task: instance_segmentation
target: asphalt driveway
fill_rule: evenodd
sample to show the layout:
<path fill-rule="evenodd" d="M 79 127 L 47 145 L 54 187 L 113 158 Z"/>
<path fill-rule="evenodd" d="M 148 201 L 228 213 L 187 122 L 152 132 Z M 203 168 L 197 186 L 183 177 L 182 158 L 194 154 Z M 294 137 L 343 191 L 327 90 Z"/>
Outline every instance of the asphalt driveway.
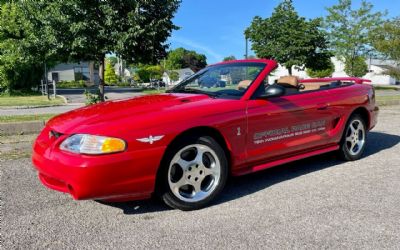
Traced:
<path fill-rule="evenodd" d="M 345 249 L 400 249 L 400 106 L 384 107 L 381 112 L 378 125 L 369 135 L 369 141 L 364 158 L 356 162 L 343 162 L 337 159 L 333 153 L 311 158 L 231 180 L 223 194 L 212 206 L 198 211 L 184 212 L 173 210 L 154 200 L 120 203 L 102 203 L 94 201 L 74 201 L 67 195 L 46 189 L 39 182 L 28 157 L 32 136 L 14 138 L 6 137 L 0 138 L 1 208 L 1 244 L 4 249 L 41 249 L 45 248 L 60 249 L 68 248 L 95 249 L 255 249 L 299 248 L 304 249 L 338 248 Z"/>

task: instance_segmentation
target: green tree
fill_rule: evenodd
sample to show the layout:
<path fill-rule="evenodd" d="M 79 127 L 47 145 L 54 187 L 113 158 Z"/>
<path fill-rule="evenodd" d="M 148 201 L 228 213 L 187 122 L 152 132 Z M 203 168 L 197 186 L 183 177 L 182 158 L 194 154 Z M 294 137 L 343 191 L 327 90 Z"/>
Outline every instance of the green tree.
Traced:
<path fill-rule="evenodd" d="M 100 66 L 100 83 L 99 88 L 102 101 L 104 98 L 104 77 L 105 55 L 113 52 L 121 56 L 130 63 L 135 62 L 154 63 L 165 56 L 167 46 L 166 41 L 173 29 L 178 28 L 171 22 L 181 0 L 151 0 L 145 1 L 139 0 L 117 1 L 106 0 L 100 1 L 54 0 L 46 1 L 25 1 L 31 8 L 41 10 L 39 15 L 32 16 L 43 24 L 50 33 L 48 37 L 55 40 L 54 50 L 63 55 L 68 55 L 70 60 L 81 60 L 96 61 Z"/>
<path fill-rule="evenodd" d="M 114 67 L 117 63 L 118 62 L 118 58 L 114 56 L 109 56 L 108 58 L 107 56 L 107 60 L 106 58 L 107 62 L 108 62 Z"/>
<path fill-rule="evenodd" d="M 370 33 L 382 24 L 382 18 L 385 13 L 377 12 L 372 12 L 373 6 L 372 4 L 364 0 L 361 1 L 361 6 L 357 9 L 352 9 L 352 0 L 339 0 L 338 4 L 328 8 L 327 9 L 329 13 L 325 19 L 325 25 L 327 30 L 330 43 L 336 57 L 350 67 L 359 67 L 361 64 L 360 56 L 365 56 L 371 49 L 371 44 Z M 352 72 L 353 70 L 348 71 Z"/>
<path fill-rule="evenodd" d="M 145 82 L 149 82 L 150 80 L 157 79 L 161 79 L 162 75 L 164 71 L 163 67 L 159 65 L 140 65 L 136 73 L 139 77 L 141 81 Z"/>
<path fill-rule="evenodd" d="M 318 69 L 316 70 L 309 68 L 306 69 L 306 72 L 310 77 L 315 78 L 322 78 L 332 76 L 335 70 L 335 67 L 330 58 L 329 61 L 325 63 L 323 63 L 327 65 L 326 69 Z"/>
<path fill-rule="evenodd" d="M 179 80 L 179 73 L 176 71 L 170 71 L 169 73 L 169 77 L 171 81 L 175 81 L 174 82 Z"/>
<path fill-rule="evenodd" d="M 117 76 L 115 73 L 115 70 L 111 62 L 112 61 L 106 60 L 104 77 L 105 83 L 109 84 L 113 84 L 113 85 L 117 84 L 118 81 Z"/>
<path fill-rule="evenodd" d="M 34 86 L 38 84 L 43 75 L 44 63 L 50 66 L 55 63 L 55 53 L 47 48 L 52 47 L 49 41 L 44 41 L 41 37 L 45 36 L 45 32 L 40 26 L 36 26 L 31 20 L 31 17 L 26 12 L 22 1 L 6 1 L 1 5 L 0 14 L 0 88 L 4 91 L 11 91 L 20 89 L 29 90 Z"/>
<path fill-rule="evenodd" d="M 229 56 L 228 56 L 223 59 L 223 61 L 227 61 L 236 60 L 236 57 L 233 55 Z"/>
<path fill-rule="evenodd" d="M 397 66 L 400 66 L 400 17 L 395 18 L 395 19 L 387 21 L 381 26 L 377 28 L 372 32 L 371 31 L 371 36 L 373 43 L 374 48 L 388 58 L 395 61 L 397 64 Z M 400 71 L 397 67 L 392 67 L 385 72 L 386 73 L 397 79 L 400 79 Z"/>
<path fill-rule="evenodd" d="M 358 57 L 353 58 L 353 60 L 348 62 L 346 60 L 345 64 L 345 68 L 344 70 L 348 76 L 361 77 L 365 75 L 368 71 L 368 66 L 364 57 L 360 56 L 356 56 Z"/>
<path fill-rule="evenodd" d="M 307 20 L 299 16 L 293 7 L 292 0 L 285 0 L 275 8 L 271 17 L 264 19 L 258 16 L 254 18 L 250 26 L 245 31 L 245 35 L 252 43 L 252 48 L 256 53 L 257 57 L 262 58 L 269 58 L 276 59 L 279 63 L 287 68 L 289 74 L 291 75 L 293 66 L 300 68 L 306 67 L 315 69 L 327 67 L 321 64 L 330 56 L 327 50 L 328 45 L 326 41 L 324 32 L 321 30 L 322 20 L 318 19 Z"/>
<path fill-rule="evenodd" d="M 198 54 L 197 52 L 184 49 L 185 48 L 178 48 L 169 52 L 166 61 L 166 68 L 170 70 L 177 69 L 187 68 L 191 68 L 194 72 L 196 72 L 203 68 L 207 65 L 206 56 L 202 54 Z"/>

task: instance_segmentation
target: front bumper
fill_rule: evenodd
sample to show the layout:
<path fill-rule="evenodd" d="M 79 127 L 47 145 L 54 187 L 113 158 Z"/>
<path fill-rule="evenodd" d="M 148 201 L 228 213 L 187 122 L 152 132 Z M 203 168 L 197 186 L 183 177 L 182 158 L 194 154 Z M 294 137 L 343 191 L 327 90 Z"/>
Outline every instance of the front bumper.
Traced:
<path fill-rule="evenodd" d="M 129 151 L 113 154 L 93 156 L 81 155 L 66 152 L 59 150 L 58 146 L 65 138 L 63 136 L 52 141 L 48 136 L 50 129 L 45 128 L 35 142 L 33 148 L 32 161 L 39 173 L 39 180 L 47 187 L 59 191 L 71 194 L 74 199 L 87 199 L 120 200 L 141 199 L 148 198 L 154 190 L 156 175 L 165 147 L 150 148 L 145 150 Z"/>

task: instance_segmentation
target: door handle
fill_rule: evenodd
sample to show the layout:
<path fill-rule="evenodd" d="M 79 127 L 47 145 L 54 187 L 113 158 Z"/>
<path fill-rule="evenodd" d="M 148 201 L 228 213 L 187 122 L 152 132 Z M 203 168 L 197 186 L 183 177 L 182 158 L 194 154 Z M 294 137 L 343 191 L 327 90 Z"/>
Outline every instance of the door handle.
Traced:
<path fill-rule="evenodd" d="M 329 105 L 324 103 L 322 104 L 318 104 L 317 106 L 317 110 L 324 110 L 328 109 Z"/>

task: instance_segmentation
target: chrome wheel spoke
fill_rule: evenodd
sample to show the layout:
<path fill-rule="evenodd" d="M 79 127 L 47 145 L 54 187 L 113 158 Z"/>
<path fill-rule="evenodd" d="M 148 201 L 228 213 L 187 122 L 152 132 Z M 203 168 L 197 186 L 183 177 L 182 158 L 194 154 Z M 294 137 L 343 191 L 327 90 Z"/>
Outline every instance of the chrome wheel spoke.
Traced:
<path fill-rule="evenodd" d="M 350 146 L 350 150 L 353 154 L 354 153 L 354 149 L 357 144 L 358 143 L 352 143 L 351 148 Z"/>
<path fill-rule="evenodd" d="M 179 189 L 184 186 L 188 184 L 186 180 L 185 181 L 185 176 L 182 176 L 182 177 L 178 182 L 170 184 L 171 187 L 173 191 L 178 192 L 179 192 Z"/>
<path fill-rule="evenodd" d="M 358 131 L 363 131 L 364 129 L 363 124 L 362 126 L 361 122 L 359 122 L 357 128 Z"/>
<path fill-rule="evenodd" d="M 203 158 L 204 153 L 208 152 L 207 151 L 204 147 L 199 147 L 195 148 L 197 149 L 197 154 L 194 160 L 195 163 L 202 167 L 204 167 Z"/>
<path fill-rule="evenodd" d="M 351 123 L 349 127 L 351 131 L 351 133 L 355 133 L 356 129 L 353 127 L 354 123 L 352 123 L 352 125 Z"/>
<path fill-rule="evenodd" d="M 363 141 L 360 141 L 360 140 L 355 144 L 357 145 L 359 149 L 363 146 Z"/>
<path fill-rule="evenodd" d="M 201 187 L 201 182 L 199 179 L 199 181 L 192 183 L 192 185 L 194 189 L 195 195 L 200 194 L 198 193 L 202 192 Z"/>
<path fill-rule="evenodd" d="M 219 175 L 219 171 L 215 168 L 212 167 L 210 168 L 205 167 L 204 170 L 205 176 L 212 175 L 212 176 Z"/>
<path fill-rule="evenodd" d="M 183 171 L 187 170 L 190 164 L 190 162 L 183 159 L 179 156 L 179 158 L 176 162 L 176 164 L 177 164 L 181 167 Z"/>

